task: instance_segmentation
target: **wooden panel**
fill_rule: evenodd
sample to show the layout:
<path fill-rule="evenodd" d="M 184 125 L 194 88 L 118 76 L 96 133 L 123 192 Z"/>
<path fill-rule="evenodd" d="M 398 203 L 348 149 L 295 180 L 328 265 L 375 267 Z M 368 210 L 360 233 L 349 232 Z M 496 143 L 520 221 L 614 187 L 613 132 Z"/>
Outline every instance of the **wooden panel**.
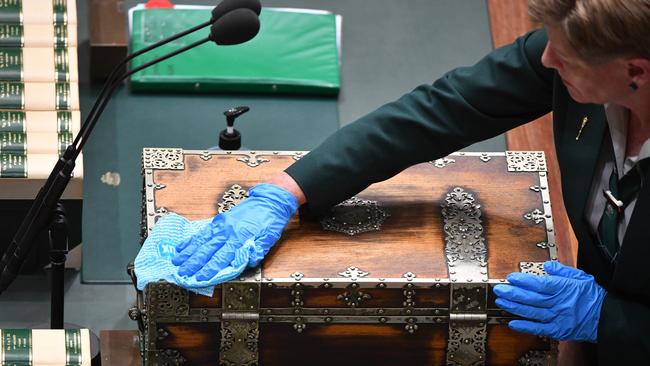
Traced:
<path fill-rule="evenodd" d="M 142 365 L 139 346 L 139 339 L 138 332 L 133 330 L 100 330 L 101 365 L 106 366 L 138 366 Z"/>
<path fill-rule="evenodd" d="M 520 357 L 530 350 L 549 351 L 549 343 L 541 338 L 536 336 L 521 333 L 511 330 L 506 325 L 488 325 L 487 357 L 488 365 L 518 365 L 518 361 Z"/>
<path fill-rule="evenodd" d="M 447 278 L 447 267 L 444 251 L 443 219 L 441 215 L 441 205 L 447 193 L 459 186 L 472 193 L 481 206 L 484 235 L 488 249 L 488 274 L 490 278 L 504 278 L 510 272 L 518 271 L 518 261 L 543 261 L 549 258 L 548 251 L 537 248 L 535 244 L 546 239 L 545 226 L 523 218 L 525 214 L 542 208 L 541 195 L 528 188 L 539 183 L 538 173 L 507 173 L 505 157 L 494 157 L 486 164 L 476 156 L 454 156 L 456 162 L 441 169 L 427 163 L 414 166 L 386 181 L 374 185 L 357 196 L 363 199 L 376 200 L 390 215 L 382 225 L 381 230 L 351 236 L 322 229 L 320 223 L 307 217 L 294 218 L 263 263 L 263 277 L 286 278 L 296 271 L 313 278 L 334 278 L 349 266 L 356 266 L 369 273 L 370 278 L 401 278 L 405 272 L 413 272 L 420 278 Z M 156 191 L 155 202 L 157 207 L 163 207 L 191 219 L 211 218 L 216 212 L 223 193 L 234 184 L 249 188 L 292 163 L 292 156 L 269 156 L 271 161 L 254 168 L 249 167 L 234 156 L 215 156 L 206 162 L 197 155 L 185 155 L 185 170 L 175 171 L 154 171 L 154 183 L 162 183 L 167 187 Z"/>
<path fill-rule="evenodd" d="M 159 323 L 157 327 L 167 332 L 166 336 L 158 338 L 156 345 L 157 350 L 178 350 L 188 365 L 204 366 L 215 365 L 219 358 L 219 353 L 221 337 L 221 323 Z"/>
<path fill-rule="evenodd" d="M 303 308 L 348 308 L 344 301 L 338 299 L 337 296 L 344 293 L 347 289 L 337 288 L 332 288 L 328 289 L 320 288 L 311 288 L 303 287 Z M 396 288 L 390 289 L 368 288 L 370 289 L 362 289 L 363 293 L 370 295 L 370 298 L 360 303 L 357 308 L 403 308 L 405 299 L 404 290 Z M 433 307 L 442 308 L 449 308 L 449 285 L 438 289 L 415 289 L 415 308 L 429 308 Z M 263 286 L 261 296 L 261 308 L 287 308 L 292 307 L 291 302 L 294 298 L 291 294 L 291 289 L 286 289 L 270 288 Z"/>
<path fill-rule="evenodd" d="M 446 357 L 448 325 L 420 324 L 418 330 L 413 334 L 406 334 L 403 325 L 373 325 L 363 324 L 341 325 L 325 325 L 309 324 L 301 334 L 294 332 L 290 324 L 264 324 L 260 334 L 260 360 L 262 365 L 332 365 L 343 366 L 374 365 L 444 365 Z M 516 365 L 519 358 L 531 349 L 548 350 L 548 345 L 540 337 L 519 334 L 510 330 L 504 325 L 488 325 L 487 365 Z"/>
<path fill-rule="evenodd" d="M 533 122 L 510 131 L 506 135 L 508 150 L 544 150 L 548 159 L 549 183 L 551 188 L 552 208 L 556 230 L 556 239 L 558 246 L 558 256 L 560 261 L 567 264 L 575 265 L 577 249 L 578 244 L 568 219 L 562 198 L 561 178 L 554 145 L 552 126 L 552 115 L 549 114 Z M 527 0 L 487 0 L 489 14 L 494 47 L 496 48 L 512 42 L 517 37 L 539 26 L 532 23 L 527 14 Z"/>
<path fill-rule="evenodd" d="M 221 286 L 217 286 L 214 291 L 213 296 L 198 295 L 192 292 L 189 292 L 189 306 L 192 308 L 222 308 L 221 301 Z"/>
<path fill-rule="evenodd" d="M 415 334 L 409 335 L 401 324 L 379 325 L 358 324 L 346 325 L 325 325 L 309 324 L 301 334 L 295 332 L 290 324 L 264 324 L 260 334 L 260 365 L 269 365 L 354 366 L 363 365 L 444 365 L 447 340 L 447 325 L 439 325 L 421 324 Z"/>

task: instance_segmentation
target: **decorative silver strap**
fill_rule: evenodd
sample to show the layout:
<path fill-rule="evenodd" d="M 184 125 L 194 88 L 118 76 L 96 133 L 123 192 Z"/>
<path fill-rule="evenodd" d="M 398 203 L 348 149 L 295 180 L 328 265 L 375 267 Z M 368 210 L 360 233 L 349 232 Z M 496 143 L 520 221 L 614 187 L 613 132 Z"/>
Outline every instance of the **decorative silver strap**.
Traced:
<path fill-rule="evenodd" d="M 447 365 L 484 365 L 486 354 L 487 328 L 487 293 L 488 289 L 487 254 L 487 249 L 483 235 L 480 206 L 472 195 L 459 186 L 447 194 L 445 201 L 442 205 L 442 214 L 444 222 L 445 244 L 445 251 L 451 284 L 450 293 L 450 309 L 449 338 L 447 352 Z"/>

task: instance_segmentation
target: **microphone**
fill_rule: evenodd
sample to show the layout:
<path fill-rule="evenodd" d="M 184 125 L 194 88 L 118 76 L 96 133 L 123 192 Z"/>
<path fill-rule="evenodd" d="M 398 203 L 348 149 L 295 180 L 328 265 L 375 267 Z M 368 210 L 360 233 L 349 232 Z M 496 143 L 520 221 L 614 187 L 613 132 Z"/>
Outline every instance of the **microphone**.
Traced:
<path fill-rule="evenodd" d="M 78 135 L 57 162 L 44 185 L 39 191 L 26 216 L 0 261 L 0 294 L 10 285 L 17 275 L 25 257 L 31 248 L 36 235 L 48 226 L 55 208 L 70 180 L 75 166 L 75 161 L 107 104 L 115 90 L 120 86 L 122 81 L 131 75 L 155 64 L 207 42 L 212 41 L 219 45 L 233 45 L 243 43 L 255 37 L 259 31 L 260 25 L 258 17 L 261 7 L 258 0 L 223 0 L 212 13 L 216 19 L 194 27 L 127 56 L 123 61 L 114 68 L 87 116 Z M 117 74 L 121 67 L 134 58 L 208 25 L 212 26 L 208 37 L 144 64 L 119 76 Z"/>
<path fill-rule="evenodd" d="M 254 11 L 247 8 L 241 8 L 233 10 L 218 18 L 211 27 L 209 39 L 219 45 L 234 45 L 246 42 L 254 37 L 259 32 L 260 24 L 258 16 Z"/>
<path fill-rule="evenodd" d="M 141 65 L 119 77 L 114 78 L 106 82 L 104 86 L 106 93 L 101 93 L 97 99 L 91 110 L 91 114 L 87 117 L 77 137 L 71 146 L 76 144 L 79 140 L 78 148 L 73 152 L 73 160 L 77 157 L 84 145 L 88 135 L 91 133 L 88 131 L 93 129 L 98 117 L 102 113 L 107 101 L 113 92 L 120 84 L 125 79 L 133 74 L 160 62 L 170 58 L 209 41 L 213 41 L 220 45 L 231 45 L 243 43 L 251 39 L 259 32 L 260 26 L 259 20 L 256 14 L 252 10 L 246 9 L 236 9 L 226 14 L 216 21 L 211 28 L 211 32 L 209 36 L 170 53 Z M 2 290 L 0 279 L 0 293 Z"/>
<path fill-rule="evenodd" d="M 261 12 L 261 3 L 257 0 L 224 0 L 217 5 L 212 11 L 211 23 L 213 23 L 227 13 L 233 10 L 246 8 L 252 10 L 255 14 L 259 16 Z"/>
<path fill-rule="evenodd" d="M 141 55 L 184 36 L 211 25 L 219 18 L 231 11 L 241 7 L 250 9 L 259 15 L 261 11 L 261 5 L 259 0 L 223 0 L 211 12 L 212 16 L 210 20 L 153 44 L 137 51 L 127 56 L 112 70 L 100 92 L 97 100 L 104 98 L 107 90 L 110 86 L 112 81 L 116 79 L 117 72 L 131 60 Z M 86 125 L 84 124 L 75 139 L 73 145 L 77 146 Z M 88 120 L 93 117 L 96 111 L 97 103 L 95 103 L 86 118 Z"/>

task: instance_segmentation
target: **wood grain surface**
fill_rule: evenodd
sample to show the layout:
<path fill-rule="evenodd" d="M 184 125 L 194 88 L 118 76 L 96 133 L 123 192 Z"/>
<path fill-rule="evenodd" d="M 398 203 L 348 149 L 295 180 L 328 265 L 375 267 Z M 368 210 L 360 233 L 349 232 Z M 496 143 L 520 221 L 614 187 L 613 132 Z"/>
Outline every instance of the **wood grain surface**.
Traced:
<path fill-rule="evenodd" d="M 488 276 L 492 279 L 504 278 L 510 272 L 519 271 L 519 261 L 539 262 L 550 259 L 548 250 L 538 248 L 536 244 L 546 240 L 545 225 L 524 219 L 524 215 L 538 209 L 544 211 L 540 194 L 529 188 L 540 184 L 538 173 L 508 173 L 504 156 L 495 156 L 487 163 L 474 156 L 453 156 L 456 162 L 441 169 L 429 163 L 416 165 L 386 181 L 373 185 L 359 194 L 359 198 L 375 201 L 390 214 L 379 230 L 351 236 L 336 232 L 323 230 L 319 221 L 301 215 L 290 223 L 279 242 L 275 245 L 263 263 L 263 277 L 288 278 L 293 272 L 300 272 L 307 278 L 335 278 L 349 266 L 355 266 L 369 273 L 370 278 L 401 278 L 407 272 L 415 273 L 420 278 L 448 278 L 445 251 L 444 221 L 441 215 L 441 207 L 447 194 L 458 186 L 473 194 L 482 211 L 483 234 L 488 251 Z M 154 170 L 155 184 L 163 184 L 167 187 L 155 192 L 155 205 L 191 219 L 205 219 L 216 214 L 223 195 L 231 186 L 236 184 L 248 189 L 294 162 L 291 156 L 269 156 L 270 162 L 252 168 L 237 160 L 237 156 L 214 156 L 208 162 L 195 155 L 185 155 L 185 170 Z"/>

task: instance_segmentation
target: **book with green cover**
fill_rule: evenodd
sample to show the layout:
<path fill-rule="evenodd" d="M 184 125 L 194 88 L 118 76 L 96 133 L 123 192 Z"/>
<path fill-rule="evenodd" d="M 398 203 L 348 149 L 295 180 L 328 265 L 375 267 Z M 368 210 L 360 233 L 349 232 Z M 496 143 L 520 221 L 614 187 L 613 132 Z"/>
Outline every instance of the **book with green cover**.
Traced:
<path fill-rule="evenodd" d="M 44 24 L 48 23 L 63 24 L 77 24 L 76 13 L 76 3 L 72 0 L 52 0 L 49 4 L 42 0 L 0 0 L 0 23 L 28 24 L 33 24 L 37 23 Z"/>
<path fill-rule="evenodd" d="M 323 95 L 337 95 L 340 87 L 340 31 L 341 17 L 330 12 L 301 9 L 263 8 L 260 17 L 261 28 L 257 36 L 248 42 L 233 46 L 219 46 L 209 42 L 135 74 L 131 78 L 130 83 L 132 91 L 231 92 L 312 94 Z M 210 18 L 210 7 L 183 7 L 178 5 L 172 9 L 145 9 L 141 6 L 131 9 L 129 13 L 131 36 L 131 51 L 135 52 L 164 38 L 206 21 Z M 131 65 L 133 69 L 149 61 L 206 37 L 210 31 L 206 28 L 166 45 L 135 59 Z"/>
<path fill-rule="evenodd" d="M 7 132 L 21 133 L 25 133 L 29 134 L 34 133 L 69 133 L 76 134 L 80 128 L 80 111 L 33 111 L 11 110 L 0 110 L 0 134 Z"/>
<path fill-rule="evenodd" d="M 67 148 L 73 141 L 73 135 L 71 132 L 57 133 L 38 133 L 34 132 L 29 134 L 20 132 L 4 132 L 0 131 L 0 154 L 57 154 L 61 157 Z"/>
<path fill-rule="evenodd" d="M 90 336 L 89 329 L 0 329 L 0 365 L 6 366 L 55 365 L 78 366 L 91 366 Z"/>

